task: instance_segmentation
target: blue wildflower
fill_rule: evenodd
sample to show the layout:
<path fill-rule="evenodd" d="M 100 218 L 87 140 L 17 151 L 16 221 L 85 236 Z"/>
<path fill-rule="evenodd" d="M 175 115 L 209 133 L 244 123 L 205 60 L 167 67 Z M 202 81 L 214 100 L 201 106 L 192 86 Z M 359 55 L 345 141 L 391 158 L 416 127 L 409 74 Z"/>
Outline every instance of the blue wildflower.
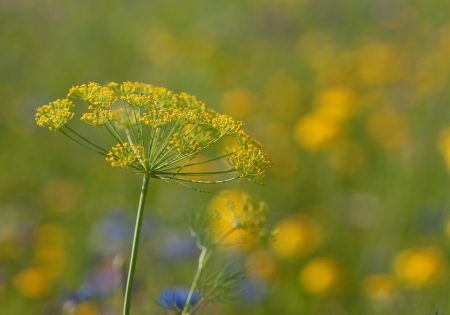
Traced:
<path fill-rule="evenodd" d="M 252 305 L 262 303 L 266 298 L 268 294 L 268 288 L 267 284 L 264 279 L 256 278 L 247 278 L 242 281 L 242 290 L 241 297 L 243 302 L 247 304 L 251 304 Z"/>
<path fill-rule="evenodd" d="M 163 291 L 160 295 L 158 299 L 158 303 L 164 308 L 170 310 L 174 310 L 179 311 L 183 310 L 186 304 L 188 297 L 189 293 L 189 289 L 186 287 L 178 287 L 174 288 L 168 288 Z M 194 291 L 190 302 L 190 306 L 196 305 L 200 299 L 200 296 L 198 292 Z"/>

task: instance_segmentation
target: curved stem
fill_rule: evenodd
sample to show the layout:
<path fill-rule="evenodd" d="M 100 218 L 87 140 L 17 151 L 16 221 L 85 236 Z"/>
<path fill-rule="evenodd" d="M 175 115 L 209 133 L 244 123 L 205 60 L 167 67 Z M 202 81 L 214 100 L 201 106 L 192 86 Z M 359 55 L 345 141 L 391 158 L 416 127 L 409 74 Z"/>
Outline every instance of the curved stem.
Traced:
<path fill-rule="evenodd" d="M 137 259 L 138 250 L 142 220 L 143 216 L 143 212 L 150 175 L 144 174 L 139 204 L 134 234 L 130 263 L 128 277 L 125 291 L 124 304 L 123 315 L 130 315 L 131 294 L 133 281 Z"/>
<path fill-rule="evenodd" d="M 206 264 L 208 260 L 211 255 L 209 254 L 208 249 L 207 247 L 203 247 L 199 259 L 198 264 L 198 268 L 192 284 L 184 307 L 182 311 L 182 315 L 188 314 L 188 313 L 190 306 L 192 297 L 197 286 L 204 267 Z"/>

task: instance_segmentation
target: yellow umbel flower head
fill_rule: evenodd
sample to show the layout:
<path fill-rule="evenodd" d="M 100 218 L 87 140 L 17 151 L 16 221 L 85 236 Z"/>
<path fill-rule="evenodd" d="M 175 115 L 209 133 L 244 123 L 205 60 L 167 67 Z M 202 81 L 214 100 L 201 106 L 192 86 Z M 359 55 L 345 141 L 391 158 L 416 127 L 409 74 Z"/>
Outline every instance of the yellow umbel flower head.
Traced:
<path fill-rule="evenodd" d="M 267 205 L 263 202 L 255 202 L 247 193 L 236 190 L 224 190 L 214 197 L 209 205 L 212 210 L 212 218 L 211 223 L 214 234 L 214 238 L 219 241 L 224 245 L 250 245 L 256 241 L 260 237 L 266 236 L 266 231 L 264 230 L 265 218 L 265 213 L 267 210 Z"/>
<path fill-rule="evenodd" d="M 103 155 L 112 166 L 122 166 L 132 172 L 146 174 L 154 178 L 175 182 L 185 185 L 189 183 L 218 183 L 245 178 L 259 183 L 272 163 L 262 150 L 262 146 L 243 131 L 244 123 L 229 116 L 220 114 L 206 107 L 204 103 L 195 97 L 185 93 L 177 94 L 165 88 L 137 82 L 111 83 L 103 86 L 97 83 L 93 82 L 70 88 L 68 97 L 80 99 L 87 103 L 87 111 L 81 117 L 81 121 L 99 128 L 108 141 L 117 141 L 111 149 L 105 149 L 69 127 L 67 123 L 74 115 L 69 109 L 75 105 L 66 99 L 56 101 L 38 109 L 35 120 L 41 126 L 59 130 L 72 139 L 86 147 Z M 207 148 L 224 138 L 231 138 L 236 144 L 228 149 L 224 154 Z M 196 167 L 204 164 L 211 165 L 203 168 Z M 206 176 L 212 180 L 203 180 Z M 192 171 L 204 169 L 209 171 Z"/>
<path fill-rule="evenodd" d="M 74 113 L 70 112 L 70 108 L 74 106 L 72 102 L 66 99 L 59 99 L 55 101 L 41 107 L 37 110 L 36 117 L 36 121 L 38 125 L 43 127 L 47 127 L 51 130 L 56 130 L 60 128 L 66 124 L 74 115 Z"/>

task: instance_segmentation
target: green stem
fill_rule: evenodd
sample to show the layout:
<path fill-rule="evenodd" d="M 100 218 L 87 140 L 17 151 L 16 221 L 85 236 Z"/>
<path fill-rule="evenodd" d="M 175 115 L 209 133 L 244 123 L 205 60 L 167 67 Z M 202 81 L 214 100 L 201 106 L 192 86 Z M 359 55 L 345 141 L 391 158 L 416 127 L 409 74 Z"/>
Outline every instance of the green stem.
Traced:
<path fill-rule="evenodd" d="M 139 204 L 134 234 L 130 263 L 128 277 L 125 291 L 124 304 L 123 315 L 130 315 L 131 294 L 133 281 L 137 259 L 138 250 L 140 234 L 142 222 L 143 212 L 150 175 L 144 174 Z"/>
<path fill-rule="evenodd" d="M 198 268 L 192 284 L 189 293 L 184 307 L 182 311 L 182 315 L 187 315 L 189 311 L 189 309 L 191 302 L 192 297 L 197 286 L 204 267 L 209 259 L 210 255 L 206 255 L 209 253 L 207 247 L 203 247 L 199 259 L 198 264 Z"/>

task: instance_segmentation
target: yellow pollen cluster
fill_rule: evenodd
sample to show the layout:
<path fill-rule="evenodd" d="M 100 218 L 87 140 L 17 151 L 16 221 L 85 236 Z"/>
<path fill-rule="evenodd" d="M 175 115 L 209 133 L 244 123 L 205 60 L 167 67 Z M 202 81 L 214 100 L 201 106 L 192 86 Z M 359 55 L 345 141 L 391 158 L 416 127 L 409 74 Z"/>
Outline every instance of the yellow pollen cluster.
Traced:
<path fill-rule="evenodd" d="M 152 107 L 148 109 L 148 110 L 143 116 L 140 120 L 142 122 L 147 125 L 153 127 L 151 128 L 156 129 L 168 124 L 176 119 L 176 112 L 172 110 L 172 111 L 169 110 L 164 108 L 162 109 L 157 109 L 156 107 Z"/>
<path fill-rule="evenodd" d="M 190 154 L 196 152 L 201 152 L 203 149 L 198 141 L 192 136 L 188 134 L 187 134 L 176 133 L 171 136 L 169 140 L 169 144 L 167 148 L 168 150 L 172 150 L 174 148 L 181 154 Z"/>
<path fill-rule="evenodd" d="M 136 82 L 132 82 L 128 81 L 121 84 L 120 85 L 114 82 L 109 83 L 107 86 L 120 96 L 126 96 L 132 94 L 142 94 L 146 95 L 151 94 L 153 90 L 155 87 L 149 84 L 145 84 Z"/>
<path fill-rule="evenodd" d="M 228 162 L 243 176 L 248 178 L 254 181 L 264 178 L 265 174 L 265 170 L 269 168 L 272 164 L 271 160 L 267 156 L 257 145 L 253 144 L 248 144 L 247 146 L 243 147 L 237 151 L 227 157 Z M 228 149 L 228 154 L 234 151 Z"/>
<path fill-rule="evenodd" d="M 70 108 L 74 106 L 72 102 L 66 99 L 60 99 L 38 108 L 35 118 L 38 125 L 42 127 L 47 127 L 51 130 L 56 130 L 60 128 L 70 120 L 74 115 L 74 113 L 70 112 Z"/>
<path fill-rule="evenodd" d="M 111 110 L 99 109 L 100 110 L 95 110 L 91 113 L 85 113 L 80 119 L 85 122 L 91 124 L 95 126 L 100 126 L 113 119 L 113 113 Z"/>
<path fill-rule="evenodd" d="M 184 93 L 180 93 L 178 97 L 181 103 L 185 106 L 189 108 L 197 109 L 201 111 L 206 111 L 206 107 L 205 103 L 196 99 L 196 97 L 183 92 Z"/>
<path fill-rule="evenodd" d="M 211 124 L 213 128 L 217 130 L 219 134 L 224 135 L 230 135 L 240 132 L 244 124 L 243 122 L 234 120 L 234 119 L 226 115 L 218 115 L 218 116 L 212 119 Z"/>
<path fill-rule="evenodd" d="M 130 144 L 126 142 L 122 144 L 117 144 L 108 154 L 106 160 L 111 163 L 112 166 L 120 166 L 124 167 L 129 166 L 135 166 L 140 167 L 142 163 L 146 161 L 142 153 L 142 147 L 138 145 Z"/>
<path fill-rule="evenodd" d="M 151 92 L 155 98 L 157 106 L 163 108 L 161 107 L 167 108 L 178 107 L 180 106 L 180 102 L 178 98 L 178 95 L 167 89 L 162 87 L 153 87 L 153 88 Z"/>
<path fill-rule="evenodd" d="M 106 87 L 102 87 L 98 92 L 91 95 L 86 98 L 86 100 L 89 104 L 89 109 L 103 109 L 110 106 L 118 99 L 114 92 L 115 91 L 113 91 Z"/>
<path fill-rule="evenodd" d="M 200 112 L 199 110 L 195 109 L 184 108 L 181 110 L 177 111 L 177 120 L 182 124 L 209 124 L 211 118 L 209 114 L 204 112 Z"/>
<path fill-rule="evenodd" d="M 68 97 L 72 97 L 79 98 L 85 100 L 89 99 L 88 98 L 103 89 L 101 85 L 97 83 L 92 82 L 88 84 L 83 84 L 79 86 L 72 87 L 68 93 Z"/>
<path fill-rule="evenodd" d="M 121 99 L 125 101 L 126 103 L 132 107 L 136 107 L 143 108 L 154 104 L 156 99 L 152 96 L 143 94 L 129 94 L 131 95 L 121 96 Z"/>

